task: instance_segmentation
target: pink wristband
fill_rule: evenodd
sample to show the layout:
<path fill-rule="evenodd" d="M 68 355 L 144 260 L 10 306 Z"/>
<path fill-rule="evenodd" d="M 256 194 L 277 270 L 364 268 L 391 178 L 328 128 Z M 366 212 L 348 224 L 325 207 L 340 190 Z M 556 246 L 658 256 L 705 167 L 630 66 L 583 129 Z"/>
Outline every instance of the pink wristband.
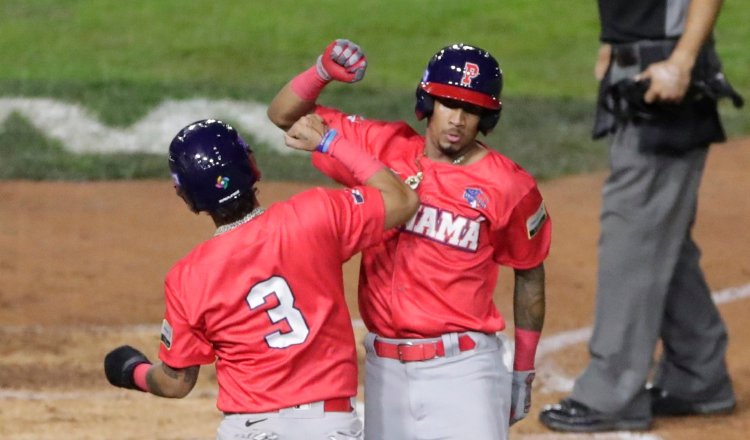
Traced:
<path fill-rule="evenodd" d="M 384 166 L 381 162 L 346 139 L 341 136 L 335 136 L 332 140 L 328 139 L 327 150 L 327 154 L 335 158 L 349 169 L 358 182 L 364 183 Z"/>
<path fill-rule="evenodd" d="M 315 66 L 314 66 L 292 78 L 291 85 L 292 91 L 300 98 L 305 101 L 315 101 L 318 97 L 323 89 L 329 82 L 320 77 Z"/>
<path fill-rule="evenodd" d="M 515 330 L 515 346 L 514 365 L 513 367 L 515 371 L 526 371 L 534 369 L 534 365 L 536 350 L 541 336 L 541 332 L 534 331 L 517 328 Z"/>
<path fill-rule="evenodd" d="M 133 375 L 133 379 L 136 386 L 142 391 L 149 392 L 150 390 L 146 379 L 148 371 L 153 364 L 147 363 L 141 363 L 134 368 Z"/>

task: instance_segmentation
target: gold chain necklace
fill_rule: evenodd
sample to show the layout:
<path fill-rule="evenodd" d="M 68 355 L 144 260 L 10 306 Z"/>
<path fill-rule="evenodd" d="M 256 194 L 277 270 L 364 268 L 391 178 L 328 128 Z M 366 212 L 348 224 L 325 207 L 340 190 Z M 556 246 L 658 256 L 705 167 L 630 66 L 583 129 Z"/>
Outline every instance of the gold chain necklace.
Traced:
<path fill-rule="evenodd" d="M 417 188 L 423 179 L 424 175 L 419 155 L 414 159 L 418 169 L 417 173 L 406 178 L 404 182 L 413 190 Z M 454 165 L 458 165 L 462 163 L 467 156 L 468 152 L 467 152 L 450 162 Z M 421 156 L 427 156 L 424 151 Z"/>
<path fill-rule="evenodd" d="M 452 161 L 452 164 L 457 165 L 463 162 L 463 161 L 468 153 L 469 152 L 462 154 L 462 155 Z"/>

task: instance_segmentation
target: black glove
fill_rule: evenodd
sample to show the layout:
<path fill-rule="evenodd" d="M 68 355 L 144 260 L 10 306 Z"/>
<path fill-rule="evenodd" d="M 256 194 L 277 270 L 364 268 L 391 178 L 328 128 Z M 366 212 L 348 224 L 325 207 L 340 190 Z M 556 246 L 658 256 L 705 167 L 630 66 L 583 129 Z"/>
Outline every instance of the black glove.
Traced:
<path fill-rule="evenodd" d="M 151 363 L 145 355 L 136 349 L 128 345 L 123 345 L 109 352 L 106 356 L 104 362 L 105 373 L 108 380 L 112 385 L 123 388 L 141 390 L 134 384 L 133 373 L 138 365 L 144 363 Z"/>

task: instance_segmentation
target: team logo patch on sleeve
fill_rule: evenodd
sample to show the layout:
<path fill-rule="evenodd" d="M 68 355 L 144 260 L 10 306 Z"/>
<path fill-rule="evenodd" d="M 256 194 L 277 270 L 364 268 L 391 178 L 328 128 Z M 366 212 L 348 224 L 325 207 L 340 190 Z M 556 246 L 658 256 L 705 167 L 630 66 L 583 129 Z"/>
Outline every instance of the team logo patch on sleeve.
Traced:
<path fill-rule="evenodd" d="M 353 198 L 355 204 L 363 204 L 365 200 L 364 196 L 362 193 L 359 189 L 351 189 L 350 192 Z"/>
<path fill-rule="evenodd" d="M 162 323 L 161 330 L 161 341 L 165 346 L 168 350 L 171 349 L 173 334 L 172 328 L 168 321 L 165 318 Z"/>
<path fill-rule="evenodd" d="M 538 232 L 541 228 L 547 218 L 546 208 L 543 201 L 536 212 L 526 220 L 527 235 L 529 239 L 533 238 Z"/>

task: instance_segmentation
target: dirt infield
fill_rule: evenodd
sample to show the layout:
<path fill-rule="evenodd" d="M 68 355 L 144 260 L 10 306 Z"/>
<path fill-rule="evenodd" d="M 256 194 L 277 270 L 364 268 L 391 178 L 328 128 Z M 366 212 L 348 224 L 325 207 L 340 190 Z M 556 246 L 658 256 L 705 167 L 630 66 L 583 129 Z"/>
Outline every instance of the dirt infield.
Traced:
<path fill-rule="evenodd" d="M 215 408 L 215 376 L 212 368 L 203 368 L 197 387 L 186 400 L 169 400 L 109 387 L 102 371 L 102 358 L 109 349 L 125 342 L 141 348 L 154 359 L 158 346 L 158 328 L 163 312 L 162 279 L 171 264 L 214 231 L 208 216 L 189 216 L 168 182 L 41 183 L 0 181 L 0 400 L 0 439 L 212 439 L 221 416 Z M 743 287 L 719 305 L 730 330 L 729 363 L 739 398 L 739 410 L 731 416 L 657 420 L 645 439 L 745 439 L 750 431 L 750 347 L 744 344 L 750 329 L 750 299 L 746 295 L 750 281 L 750 236 L 744 226 L 750 217 L 750 139 L 715 146 L 709 158 L 702 191 L 695 234 L 703 250 L 703 265 L 713 290 Z M 547 431 L 535 420 L 541 406 L 560 399 L 566 384 L 584 367 L 587 357 L 585 343 L 572 337 L 592 324 L 599 200 L 603 173 L 547 181 L 541 186 L 554 222 L 553 248 L 547 263 L 547 316 L 543 340 L 559 335 L 572 335 L 555 347 L 548 346 L 539 363 L 531 417 L 512 428 L 511 438 L 532 440 L 591 438 L 603 439 L 642 438 L 623 434 L 599 436 L 558 436 Z M 267 182 L 260 185 L 260 198 L 265 205 L 305 188 L 298 184 Z M 495 296 L 500 309 L 509 317 L 512 275 L 504 270 Z M 354 300 L 358 259 L 347 264 L 347 283 L 354 319 L 359 319 Z"/>

